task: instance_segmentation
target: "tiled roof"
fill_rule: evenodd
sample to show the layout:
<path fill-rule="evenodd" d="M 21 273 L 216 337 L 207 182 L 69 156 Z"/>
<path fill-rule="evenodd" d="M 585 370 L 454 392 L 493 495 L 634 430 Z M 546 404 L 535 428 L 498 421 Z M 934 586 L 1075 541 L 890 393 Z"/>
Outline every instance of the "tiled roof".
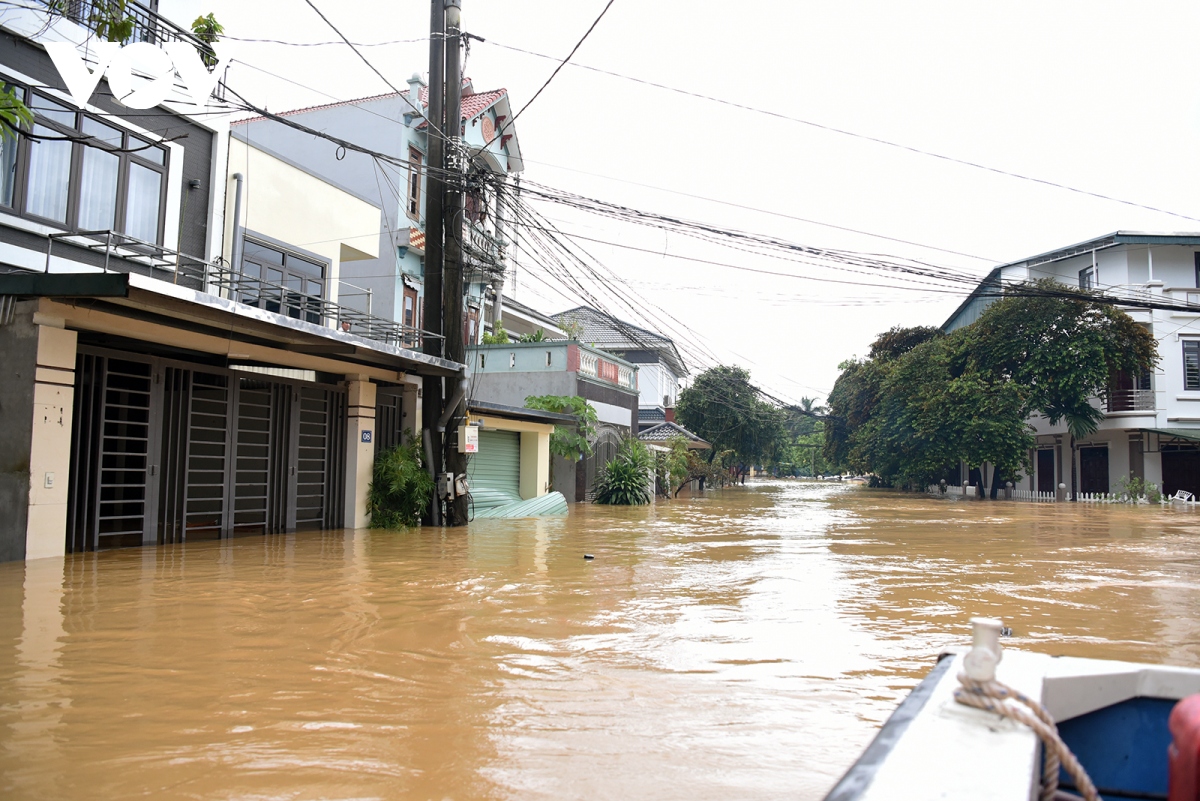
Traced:
<path fill-rule="evenodd" d="M 646 349 L 657 351 L 663 361 L 681 376 L 686 375 L 687 371 L 679 352 L 670 338 L 632 324 L 590 307 L 583 306 L 552 315 L 561 326 L 574 321 L 584 326 L 578 340 L 605 350 L 613 351 Z"/>
<path fill-rule="evenodd" d="M 464 94 L 462 98 L 462 119 L 470 120 L 492 106 L 507 94 L 507 90 L 503 88 L 479 93 Z M 290 116 L 341 107 L 357 105 L 375 101 L 407 96 L 406 92 L 391 92 L 372 96 L 305 107 L 276 113 L 277 116 Z M 419 96 L 422 107 L 428 106 L 429 87 L 420 87 Z M 255 116 L 244 119 L 232 121 L 230 125 L 241 125 L 266 119 L 262 116 Z M 464 80 L 464 87 L 470 88 L 469 80 Z M 427 122 L 422 122 L 419 127 L 426 127 Z"/>
<path fill-rule="evenodd" d="M 507 89 L 501 89 L 465 95 L 461 97 L 461 118 L 468 121 L 482 113 L 508 94 Z M 421 100 L 423 107 L 428 105 L 428 89 L 424 87 L 421 91 Z M 424 121 L 417 127 L 422 128 L 427 127 L 428 121 Z"/>
<path fill-rule="evenodd" d="M 664 410 L 660 407 L 647 407 L 639 409 L 639 424 L 645 422 L 650 422 L 654 423 L 665 422 L 666 418 Z"/>
<path fill-rule="evenodd" d="M 316 111 L 349 106 L 398 97 L 406 93 L 391 92 L 377 95 L 301 108 L 280 112 L 275 112 L 276 116 L 291 116 Z M 231 121 L 230 125 L 241 125 L 266 119 L 262 116 L 255 116 L 239 120 Z"/>
<path fill-rule="evenodd" d="M 673 422 L 663 422 L 639 433 L 637 438 L 644 441 L 659 442 L 665 442 L 676 436 L 682 436 L 690 441 L 689 447 L 696 449 L 706 449 L 711 447 L 707 442 L 685 428 Z"/>

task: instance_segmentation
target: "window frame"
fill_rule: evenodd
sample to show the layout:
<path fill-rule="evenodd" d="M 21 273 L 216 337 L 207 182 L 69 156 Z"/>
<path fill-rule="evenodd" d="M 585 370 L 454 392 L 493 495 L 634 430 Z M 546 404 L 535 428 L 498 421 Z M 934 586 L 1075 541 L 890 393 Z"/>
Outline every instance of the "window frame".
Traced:
<path fill-rule="evenodd" d="M 1200 391 L 1200 339 L 1183 339 L 1182 344 L 1183 368 L 1183 383 L 1185 391 Z M 1189 378 L 1189 351 L 1193 357 L 1194 368 L 1193 375 Z"/>
<path fill-rule="evenodd" d="M 334 303 L 330 297 L 332 261 L 327 258 L 289 246 L 272 238 L 243 228 L 240 232 L 237 297 L 238 302 L 274 313 L 322 326 L 326 323 L 325 305 Z M 280 293 L 277 298 L 265 298 L 260 285 L 263 281 L 261 269 L 265 267 L 274 269 L 276 265 L 264 263 L 251 257 L 251 262 L 261 268 L 258 277 L 251 277 L 251 281 L 259 284 L 259 288 L 253 291 L 253 301 L 249 300 L 245 283 L 246 244 L 252 245 L 279 253 L 282 259 L 277 266 L 281 274 Z M 287 287 L 287 281 L 290 276 L 303 281 L 320 280 L 322 294 L 317 296 L 304 292 L 295 292 Z M 320 268 L 320 279 L 314 279 L 307 273 L 288 271 L 288 259 L 295 259 Z M 294 303 L 282 293 L 298 295 L 298 302 Z M 270 302 L 277 303 L 278 309 L 272 309 L 266 305 Z"/>
<path fill-rule="evenodd" d="M 0 75 L 0 84 L 15 88 L 22 101 L 34 111 L 34 124 L 71 139 L 71 153 L 68 168 L 68 190 L 65 220 L 49 218 L 28 211 L 32 139 L 27 127 L 23 126 L 17 145 L 12 205 L 0 204 L 1 211 L 69 232 L 84 232 L 78 221 L 82 200 L 82 183 L 85 148 L 91 147 L 117 155 L 119 159 L 113 226 L 110 230 L 126 237 L 130 174 L 134 164 L 160 174 L 156 241 L 150 243 L 160 247 L 164 246 L 167 223 L 166 217 L 171 161 L 171 150 L 149 137 L 127 129 L 118 116 L 107 117 L 92 111 L 77 109 L 69 102 L 43 91 L 39 91 L 23 82 Z M 75 117 L 73 126 L 44 116 L 33 109 L 35 95 L 63 107 Z M 114 145 L 83 132 L 84 119 L 89 119 L 121 133 L 121 144 Z M 161 164 L 140 154 L 151 150 L 161 153 Z M 145 151 L 131 152 L 132 148 L 144 147 Z"/>
<path fill-rule="evenodd" d="M 1089 266 L 1078 271 L 1079 288 L 1084 291 L 1089 291 L 1096 288 L 1096 266 Z"/>
<path fill-rule="evenodd" d="M 409 146 L 409 170 L 407 208 L 407 216 L 414 220 L 419 220 L 421 215 L 421 204 L 422 196 L 421 177 L 423 170 L 424 156 L 417 148 Z"/>

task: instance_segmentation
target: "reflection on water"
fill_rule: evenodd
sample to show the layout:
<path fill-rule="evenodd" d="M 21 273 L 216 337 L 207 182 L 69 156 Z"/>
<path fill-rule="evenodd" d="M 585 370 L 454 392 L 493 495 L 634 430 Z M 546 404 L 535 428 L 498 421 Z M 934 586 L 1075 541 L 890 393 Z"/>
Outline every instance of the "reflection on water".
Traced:
<path fill-rule="evenodd" d="M 944 646 L 965 641 L 967 617 L 981 612 L 1003 616 L 1015 629 L 1009 646 L 1056 653 L 1200 665 L 1200 516 L 1183 510 L 945 501 L 829 485 L 762 484 L 639 510 L 575 506 L 569 519 L 479 521 L 466 530 L 328 532 L 112 552 L 0 566 L 0 793 L 6 798 L 132 797 L 273 799 L 378 798 L 820 798 Z"/>

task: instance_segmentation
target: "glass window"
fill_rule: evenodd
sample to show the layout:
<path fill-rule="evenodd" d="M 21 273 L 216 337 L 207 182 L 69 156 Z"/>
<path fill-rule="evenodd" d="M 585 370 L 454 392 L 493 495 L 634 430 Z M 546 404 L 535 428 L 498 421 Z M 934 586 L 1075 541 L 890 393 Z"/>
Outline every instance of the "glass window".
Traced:
<path fill-rule="evenodd" d="M 83 152 L 80 181 L 79 227 L 84 230 L 104 231 L 115 229 L 120 158 L 117 154 L 85 145 Z"/>
<path fill-rule="evenodd" d="M 36 118 L 32 129 L 18 146 L 10 140 L 0 141 L 0 205 L 11 206 L 16 212 L 59 223 L 63 228 L 84 231 L 122 230 L 133 238 L 157 244 L 162 234 L 161 220 L 167 151 L 156 145 L 143 152 L 130 153 L 125 147 L 127 141 L 146 146 L 149 142 L 132 137 L 116 125 L 80 112 L 50 97 L 30 91 L 28 103 Z"/>
<path fill-rule="evenodd" d="M 152 243 L 157 242 L 159 227 L 159 212 L 163 174 L 135 163 L 130 165 L 127 193 L 125 232 L 133 238 Z"/>
<path fill-rule="evenodd" d="M 1200 390 L 1200 340 L 1184 340 L 1183 345 L 1185 390 Z"/>
<path fill-rule="evenodd" d="M 27 213 L 64 223 L 67 218 L 72 142 L 54 138 L 60 136 L 56 131 L 41 125 L 35 125 L 32 132 L 37 136 L 46 136 L 50 139 L 31 139 L 29 146 L 29 173 L 26 204 Z"/>
<path fill-rule="evenodd" d="M 161 166 L 165 161 L 165 153 L 163 149 L 157 146 L 153 146 L 148 142 L 131 136 L 129 140 L 129 148 L 133 151 L 133 155 L 137 157 Z"/>
<path fill-rule="evenodd" d="M 288 256 L 287 261 L 287 265 L 290 272 L 316 276 L 321 276 L 323 272 L 322 266 L 318 264 L 293 256 Z"/>
<path fill-rule="evenodd" d="M 0 205 L 12 207 L 16 177 L 18 141 L 15 137 L 0 136 Z"/>
<path fill-rule="evenodd" d="M 36 93 L 32 97 L 30 108 L 34 113 L 47 119 L 74 128 L 76 121 L 76 112 L 68 106 Z"/>
<path fill-rule="evenodd" d="M 1086 291 L 1095 288 L 1095 278 L 1096 270 L 1092 266 L 1079 271 L 1079 288 Z"/>
<path fill-rule="evenodd" d="M 83 119 L 81 129 L 84 134 L 94 137 L 101 142 L 120 148 L 123 141 L 123 132 L 116 128 L 98 121 L 86 115 Z"/>
<path fill-rule="evenodd" d="M 248 240 L 244 240 L 243 249 L 243 258 L 262 263 L 268 263 L 282 265 L 283 261 L 283 254 L 279 251 Z"/>

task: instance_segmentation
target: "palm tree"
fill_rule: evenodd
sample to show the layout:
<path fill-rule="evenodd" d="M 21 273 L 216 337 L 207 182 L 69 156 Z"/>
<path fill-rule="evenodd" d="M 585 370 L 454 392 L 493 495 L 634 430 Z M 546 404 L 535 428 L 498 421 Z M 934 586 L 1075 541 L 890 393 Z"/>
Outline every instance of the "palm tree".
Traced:
<path fill-rule="evenodd" d="M 1063 411 L 1058 415 L 1049 415 L 1051 419 L 1051 424 L 1056 424 L 1059 418 L 1065 419 L 1070 437 L 1071 465 L 1071 495 L 1074 500 L 1077 496 L 1077 478 L 1076 441 L 1087 437 L 1096 432 L 1103 417 L 1103 412 L 1088 404 L 1082 406 Z"/>

